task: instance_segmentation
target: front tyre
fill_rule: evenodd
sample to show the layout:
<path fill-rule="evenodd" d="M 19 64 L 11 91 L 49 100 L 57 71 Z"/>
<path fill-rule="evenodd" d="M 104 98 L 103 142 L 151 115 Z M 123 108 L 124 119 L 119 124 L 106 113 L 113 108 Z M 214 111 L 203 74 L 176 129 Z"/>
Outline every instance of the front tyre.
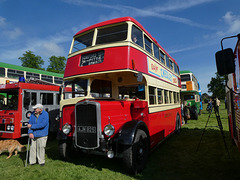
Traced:
<path fill-rule="evenodd" d="M 198 120 L 198 114 L 196 109 L 195 116 L 195 120 Z"/>
<path fill-rule="evenodd" d="M 68 139 L 64 140 L 59 140 L 58 143 L 58 147 L 60 156 L 64 161 L 68 161 L 70 160 L 70 156 L 68 155 L 70 155 L 71 147 L 72 145 L 70 140 Z"/>
<path fill-rule="evenodd" d="M 142 172 L 144 168 L 147 161 L 149 150 L 149 144 L 147 135 L 143 130 L 139 129 L 138 129 L 136 133 L 134 141 L 132 145 L 126 149 L 123 153 L 123 161 L 127 168 L 129 172 L 136 175 L 137 174 Z"/>

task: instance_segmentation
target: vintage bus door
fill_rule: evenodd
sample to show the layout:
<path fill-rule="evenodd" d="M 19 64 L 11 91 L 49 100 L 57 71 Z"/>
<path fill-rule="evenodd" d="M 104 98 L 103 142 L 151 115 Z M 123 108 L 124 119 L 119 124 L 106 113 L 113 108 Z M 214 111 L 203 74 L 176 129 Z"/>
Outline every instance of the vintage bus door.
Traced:
<path fill-rule="evenodd" d="M 32 92 L 29 90 L 23 90 L 22 113 L 22 124 L 21 135 L 24 136 L 28 134 L 28 131 L 27 126 L 30 116 L 32 112 L 33 111 L 32 106 L 36 104 L 37 100 L 37 95 L 36 97 L 37 93 L 36 92 Z"/>

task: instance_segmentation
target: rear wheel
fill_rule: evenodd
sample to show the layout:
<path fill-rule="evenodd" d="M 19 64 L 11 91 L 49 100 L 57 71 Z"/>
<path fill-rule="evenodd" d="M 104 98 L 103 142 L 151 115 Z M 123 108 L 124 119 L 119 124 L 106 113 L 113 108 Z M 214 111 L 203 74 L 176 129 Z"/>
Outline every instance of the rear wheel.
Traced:
<path fill-rule="evenodd" d="M 129 172 L 133 174 L 137 174 L 143 171 L 144 168 L 147 161 L 149 151 L 149 147 L 148 138 L 146 134 L 143 130 L 139 129 L 138 129 L 135 136 L 134 143 L 124 151 L 123 156 L 123 160 Z"/>
<path fill-rule="evenodd" d="M 180 118 L 178 114 L 176 118 L 176 123 L 175 132 L 178 134 L 180 134 L 181 129 Z"/>

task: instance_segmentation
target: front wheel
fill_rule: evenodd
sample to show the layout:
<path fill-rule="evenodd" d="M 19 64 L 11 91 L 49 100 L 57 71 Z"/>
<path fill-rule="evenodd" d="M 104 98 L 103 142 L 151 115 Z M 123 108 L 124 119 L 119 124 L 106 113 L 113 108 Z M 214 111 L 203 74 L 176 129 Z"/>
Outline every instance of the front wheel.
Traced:
<path fill-rule="evenodd" d="M 138 129 L 136 133 L 136 135 L 133 144 L 126 149 L 123 153 L 123 160 L 129 172 L 136 175 L 137 174 L 143 171 L 147 161 L 149 150 L 149 144 L 147 135 L 143 130 L 139 129 Z"/>
<path fill-rule="evenodd" d="M 195 115 L 195 120 L 198 120 L 198 114 L 196 110 Z"/>
<path fill-rule="evenodd" d="M 58 142 L 58 146 L 60 157 L 65 161 L 69 161 L 70 159 L 71 148 L 72 144 L 70 140 L 68 139 L 64 140 L 59 140 Z"/>

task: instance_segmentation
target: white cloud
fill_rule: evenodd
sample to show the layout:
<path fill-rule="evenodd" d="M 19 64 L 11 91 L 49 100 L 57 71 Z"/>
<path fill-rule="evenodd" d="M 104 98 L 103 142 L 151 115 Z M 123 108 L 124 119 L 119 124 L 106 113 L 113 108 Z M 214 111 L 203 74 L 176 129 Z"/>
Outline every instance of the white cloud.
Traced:
<path fill-rule="evenodd" d="M 6 25 L 6 19 L 4 17 L 0 16 L 0 27 L 2 27 Z"/>
<path fill-rule="evenodd" d="M 67 57 L 65 56 L 69 53 L 65 51 L 65 49 L 64 45 L 68 43 L 65 42 L 69 42 L 69 48 L 71 41 L 72 37 L 72 33 L 66 32 L 62 32 L 58 33 L 54 34 L 56 35 L 46 37 L 44 38 L 33 38 L 29 39 L 24 42 L 25 46 L 18 47 L 17 43 L 9 44 L 8 49 L 1 49 L 0 47 L 0 61 L 3 62 L 7 62 L 12 64 L 21 65 L 21 61 L 17 59 L 22 56 L 24 52 L 28 51 L 29 50 L 33 51 L 34 54 L 37 55 L 41 56 L 44 61 L 45 61 L 44 65 L 45 69 L 47 67 L 49 63 L 48 62 L 49 58 L 54 55 L 57 56 L 62 56 Z"/>
<path fill-rule="evenodd" d="M 23 33 L 20 28 L 15 27 L 14 29 L 3 31 L 4 32 L 2 33 L 11 39 L 15 39 L 23 34 Z"/>
<path fill-rule="evenodd" d="M 225 15 L 219 20 L 222 21 L 224 23 L 222 28 L 223 30 L 216 32 L 216 36 L 218 37 L 231 36 L 239 33 L 240 27 L 240 15 L 235 15 L 230 11 L 226 12 Z"/>
<path fill-rule="evenodd" d="M 182 10 L 186 9 L 203 4 L 208 3 L 215 1 L 217 0 L 170 0 L 169 2 L 168 0 L 166 4 L 161 4 L 161 5 L 149 8 L 149 10 L 151 10 L 155 12 L 161 13 L 165 12 L 174 11 Z"/>
<path fill-rule="evenodd" d="M 118 5 L 119 4 L 111 5 L 81 0 L 61 0 L 64 2 L 80 6 L 88 6 L 105 8 L 118 11 L 122 14 L 130 16 L 139 17 L 154 17 L 163 19 L 175 22 L 177 22 L 204 29 L 215 29 L 215 28 L 211 26 L 207 26 L 202 24 L 196 23 L 188 19 L 180 17 L 163 14 L 165 12 L 180 10 L 190 8 L 204 3 L 208 3 L 217 0 L 174 0 L 170 1 L 166 4 L 157 5 L 153 5 L 150 7 L 144 9 L 140 9 L 135 7 L 130 6 Z"/>
<path fill-rule="evenodd" d="M 235 15 L 231 12 L 227 12 L 223 17 L 224 22 L 229 25 L 227 32 L 230 33 L 239 33 L 240 27 L 240 17 L 239 15 Z"/>
<path fill-rule="evenodd" d="M 35 48 L 38 52 L 40 54 L 43 56 L 51 57 L 53 55 L 66 55 L 66 54 L 63 47 L 62 47 L 58 44 L 56 42 L 46 41 L 45 42 L 41 42 L 41 44 L 40 45 L 35 47 Z"/>
<path fill-rule="evenodd" d="M 4 38 L 9 39 L 15 39 L 19 37 L 23 34 L 22 30 L 18 27 L 14 27 L 14 26 L 10 24 L 12 23 L 7 22 L 6 18 L 5 18 L 1 16 L 0 17 L 0 29 L 1 27 L 0 35 L 4 36 Z"/>

